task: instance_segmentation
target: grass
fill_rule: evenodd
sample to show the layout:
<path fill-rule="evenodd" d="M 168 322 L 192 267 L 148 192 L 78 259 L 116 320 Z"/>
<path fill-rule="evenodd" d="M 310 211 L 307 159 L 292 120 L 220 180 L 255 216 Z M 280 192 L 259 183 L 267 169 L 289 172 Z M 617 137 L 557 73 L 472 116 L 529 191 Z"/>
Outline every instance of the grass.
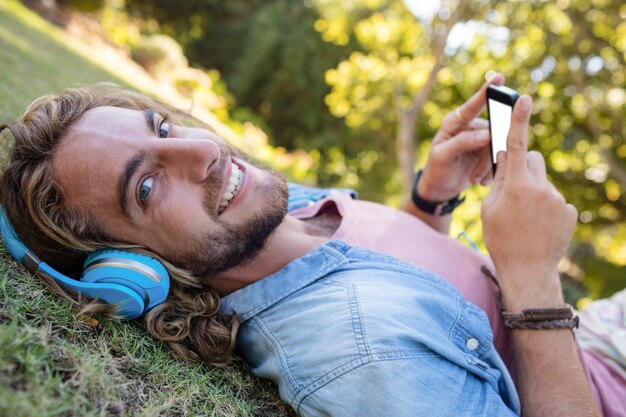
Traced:
<path fill-rule="evenodd" d="M 0 63 L 0 116 L 2 120 L 18 115 L 26 105 L 35 98 L 48 93 L 57 92 L 66 87 L 101 81 L 116 81 L 124 85 L 128 85 L 101 66 L 95 63 L 97 56 L 88 59 L 77 50 L 78 42 L 68 38 L 59 30 L 15 2 L 4 0 L 0 0 Z"/>
<path fill-rule="evenodd" d="M 240 362 L 222 369 L 180 362 L 164 345 L 153 340 L 138 324 L 105 321 L 94 327 L 74 317 L 67 305 L 0 249 L 0 415 L 16 417 L 25 416 L 156 416 L 284 416 L 293 415 L 280 400 L 273 386 L 252 376 Z M 135 68 L 123 69 L 118 63 L 108 62 L 88 47 L 73 39 L 13 1 L 0 0 L 0 122 L 17 116 L 30 101 L 41 95 L 59 91 L 64 87 L 99 81 L 111 81 L 145 91 L 151 83 L 145 75 L 138 76 Z M 3 160 L 8 144 L 4 143 L 0 149 Z"/>

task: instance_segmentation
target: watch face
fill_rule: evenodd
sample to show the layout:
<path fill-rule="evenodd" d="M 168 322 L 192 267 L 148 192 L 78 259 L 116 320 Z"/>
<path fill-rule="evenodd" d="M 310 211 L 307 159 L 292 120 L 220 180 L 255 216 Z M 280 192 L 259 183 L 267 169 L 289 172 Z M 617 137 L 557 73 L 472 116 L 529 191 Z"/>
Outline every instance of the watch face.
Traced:
<path fill-rule="evenodd" d="M 465 200 L 465 197 L 460 198 L 457 196 L 451 200 L 447 202 L 439 204 L 434 214 L 440 216 L 449 214 Z"/>

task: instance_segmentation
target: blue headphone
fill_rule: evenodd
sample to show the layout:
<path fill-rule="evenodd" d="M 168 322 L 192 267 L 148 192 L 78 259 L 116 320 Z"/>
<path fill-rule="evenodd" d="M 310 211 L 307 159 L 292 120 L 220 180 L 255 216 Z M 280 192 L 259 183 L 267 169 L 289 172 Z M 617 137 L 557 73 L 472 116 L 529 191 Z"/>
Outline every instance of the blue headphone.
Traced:
<path fill-rule="evenodd" d="M 99 250 L 89 255 L 84 264 L 84 270 L 79 281 L 63 275 L 41 260 L 21 242 L 9 221 L 3 208 L 0 206 L 0 231 L 5 245 L 11 256 L 31 270 L 40 272 L 54 279 L 64 286 L 93 298 L 97 298 L 111 304 L 119 303 L 119 313 L 128 319 L 135 319 L 152 308 L 164 302 L 167 296 L 170 285 L 168 272 L 159 261 L 146 255 L 115 249 L 107 249 Z"/>

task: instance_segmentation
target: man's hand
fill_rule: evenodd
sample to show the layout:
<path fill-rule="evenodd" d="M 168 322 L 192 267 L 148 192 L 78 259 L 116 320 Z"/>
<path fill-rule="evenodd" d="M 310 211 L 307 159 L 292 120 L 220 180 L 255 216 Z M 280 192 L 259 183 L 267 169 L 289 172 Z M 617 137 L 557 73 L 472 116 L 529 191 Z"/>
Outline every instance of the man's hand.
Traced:
<path fill-rule="evenodd" d="M 497 74 L 484 84 L 474 95 L 455 111 L 448 114 L 444 117 L 441 128 L 433 140 L 427 163 L 424 169 L 418 185 L 418 192 L 421 197 L 431 202 L 442 202 L 447 201 L 464 191 L 469 185 L 479 183 L 486 185 L 491 179 L 492 169 L 489 144 L 490 138 L 487 120 L 478 118 L 486 103 L 486 90 L 488 85 L 500 85 L 504 82 L 504 78 L 501 74 Z"/>
<path fill-rule="evenodd" d="M 561 307 L 563 302 L 557 267 L 569 244 L 578 213 L 563 197 L 547 179 L 545 163 L 541 155 L 535 152 L 527 153 L 529 124 L 532 102 L 529 96 L 521 96 L 513 109 L 511 128 L 508 138 L 508 150 L 498 154 L 498 167 L 491 192 L 483 203 L 482 212 L 485 242 L 496 267 L 503 298 L 503 307 L 510 312 L 519 312 L 523 309 Z M 516 386 L 520 396 L 523 416 L 584 417 L 599 417 L 589 385 L 585 377 L 571 332 L 563 329 L 543 330 L 517 330 L 511 332 L 512 342 L 515 352 Z"/>
<path fill-rule="evenodd" d="M 523 96 L 517 102 L 513 111 L 507 154 L 501 151 L 498 156 L 498 167 L 491 192 L 483 203 L 482 212 L 485 243 L 496 266 L 505 299 L 505 307 L 514 311 L 522 308 L 539 307 L 556 307 L 563 304 L 557 266 L 563 256 L 570 241 L 577 217 L 577 211 L 571 204 L 567 204 L 564 198 L 548 180 L 543 156 L 536 152 L 527 153 L 528 141 L 528 123 L 530 118 L 532 102 L 530 96 Z"/>

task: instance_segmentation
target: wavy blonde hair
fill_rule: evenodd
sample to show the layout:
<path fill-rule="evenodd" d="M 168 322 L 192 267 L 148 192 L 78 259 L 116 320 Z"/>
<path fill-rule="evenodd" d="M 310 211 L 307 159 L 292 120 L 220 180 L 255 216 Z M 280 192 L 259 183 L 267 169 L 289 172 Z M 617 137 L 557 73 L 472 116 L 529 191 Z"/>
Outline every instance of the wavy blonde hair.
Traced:
<path fill-rule="evenodd" d="M 60 94 L 41 97 L 28 106 L 21 118 L 0 126 L 0 132 L 9 129 L 14 141 L 9 154 L 9 160 L 0 180 L 0 201 L 20 238 L 36 255 L 60 272 L 74 278 L 80 278 L 84 261 L 90 252 L 104 248 L 112 248 L 130 250 L 146 254 L 158 259 L 167 269 L 171 278 L 171 288 L 166 301 L 146 314 L 144 318 L 145 325 L 152 336 L 168 344 L 182 360 L 199 360 L 215 366 L 225 365 L 231 359 L 239 322 L 236 317 L 225 317 L 219 313 L 219 295 L 212 289 L 204 286 L 190 273 L 175 266 L 143 247 L 113 240 L 104 233 L 97 220 L 83 210 L 66 208 L 62 190 L 54 179 L 52 160 L 56 148 L 73 122 L 90 109 L 102 106 L 111 106 L 137 110 L 153 109 L 183 122 L 201 123 L 183 112 L 140 94 L 123 90 L 109 84 L 98 84 L 91 86 L 66 90 Z M 98 313 L 110 318 L 119 318 L 114 306 L 96 302 L 60 285 L 49 277 L 37 274 L 45 283 L 79 309 L 78 314 Z"/>

